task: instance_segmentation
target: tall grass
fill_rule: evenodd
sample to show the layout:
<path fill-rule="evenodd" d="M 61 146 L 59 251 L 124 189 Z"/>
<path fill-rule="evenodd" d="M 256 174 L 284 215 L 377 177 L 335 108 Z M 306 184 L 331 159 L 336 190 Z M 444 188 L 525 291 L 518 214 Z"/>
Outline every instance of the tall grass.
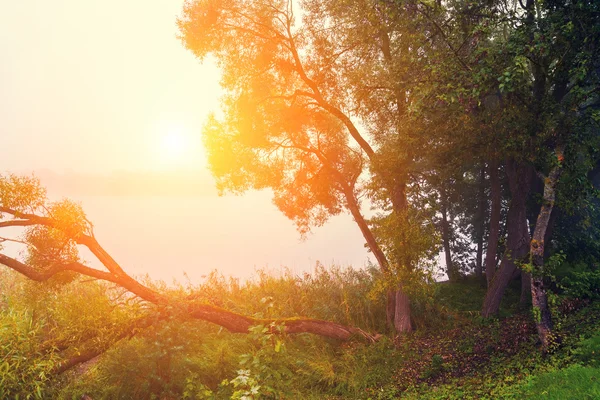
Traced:
<path fill-rule="evenodd" d="M 276 337 L 264 332 L 246 334 L 232 334 L 217 326 L 200 321 L 190 321 L 173 315 L 136 334 L 133 338 L 119 342 L 82 375 L 72 375 L 65 386 L 56 386 L 55 397 L 66 399 L 88 394 L 95 398 L 229 398 L 243 392 L 255 389 L 265 398 L 322 398 L 324 393 L 334 396 L 361 398 L 367 388 L 382 386 L 391 379 L 394 368 L 402 359 L 393 342 L 384 338 L 374 346 L 362 342 L 342 343 L 307 334 L 300 334 L 293 337 Z M 192 298 L 247 315 L 266 318 L 302 316 L 323 319 L 354 326 L 373 332 L 385 332 L 385 300 L 372 294 L 378 278 L 376 270 L 329 267 L 317 264 L 312 272 L 298 275 L 287 269 L 276 275 L 259 269 L 253 279 L 245 281 L 223 276 L 214 270 L 202 284 L 171 288 L 158 284 L 161 290 L 169 291 L 174 300 Z"/>

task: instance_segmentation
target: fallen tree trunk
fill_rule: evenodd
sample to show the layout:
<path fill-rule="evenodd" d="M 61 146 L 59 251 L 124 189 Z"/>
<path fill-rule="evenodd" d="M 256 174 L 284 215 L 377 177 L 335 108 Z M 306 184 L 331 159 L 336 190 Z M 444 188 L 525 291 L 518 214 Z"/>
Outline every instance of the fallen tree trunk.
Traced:
<path fill-rule="evenodd" d="M 127 274 L 121 267 L 97 241 L 94 236 L 80 232 L 73 237 L 74 242 L 85 246 L 91 251 L 108 271 L 104 271 L 89 267 L 79 262 L 73 262 L 62 264 L 55 264 L 46 269 L 37 269 L 16 259 L 0 253 L 0 263 L 34 281 L 43 282 L 64 271 L 71 271 L 86 276 L 114 283 L 125 289 L 144 300 L 160 306 L 169 306 L 178 311 L 183 312 L 191 317 L 216 324 L 236 333 L 248 333 L 249 328 L 256 325 L 268 325 L 283 326 L 282 332 L 287 334 L 304 333 L 309 333 L 340 340 L 348 340 L 355 336 L 362 337 L 373 342 L 377 337 L 355 327 L 350 327 L 329 321 L 307 318 L 259 319 L 243 315 L 212 305 L 191 300 L 174 302 L 168 297 L 142 284 Z M 15 219 L 1 222 L 0 227 L 15 226 L 26 226 L 39 225 L 62 230 L 61 224 L 51 218 L 28 214 L 4 207 L 0 207 L 0 213 L 11 214 Z"/>
<path fill-rule="evenodd" d="M 247 333 L 250 327 L 263 324 L 273 324 L 283 326 L 283 332 L 288 334 L 301 333 L 310 333 L 341 340 L 347 340 L 356 335 L 361 336 L 370 340 L 376 340 L 374 336 L 358 328 L 346 326 L 329 321 L 299 317 L 295 318 L 269 319 L 260 319 L 239 314 L 213 305 L 202 303 L 200 304 L 192 300 L 174 304 L 165 296 L 141 284 L 127 275 L 117 277 L 110 273 L 94 269 L 77 262 L 67 264 L 57 265 L 50 269 L 44 271 L 40 271 L 13 258 L 0 253 L 0 263 L 35 281 L 44 282 L 60 272 L 73 271 L 83 275 L 115 283 L 148 302 L 160 305 L 171 305 L 174 309 L 185 311 L 190 317 L 213 323 L 223 327 L 234 333 Z"/>

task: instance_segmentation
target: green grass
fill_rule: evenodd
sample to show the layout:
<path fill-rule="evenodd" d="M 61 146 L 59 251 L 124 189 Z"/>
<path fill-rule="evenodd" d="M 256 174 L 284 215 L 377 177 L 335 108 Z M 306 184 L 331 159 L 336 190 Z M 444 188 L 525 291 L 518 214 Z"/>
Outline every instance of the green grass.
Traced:
<path fill-rule="evenodd" d="M 576 364 L 556 371 L 541 374 L 532 378 L 530 381 L 523 385 L 520 391 L 521 398 L 534 399 L 563 400 L 591 400 L 600 399 L 600 369 L 582 366 Z"/>

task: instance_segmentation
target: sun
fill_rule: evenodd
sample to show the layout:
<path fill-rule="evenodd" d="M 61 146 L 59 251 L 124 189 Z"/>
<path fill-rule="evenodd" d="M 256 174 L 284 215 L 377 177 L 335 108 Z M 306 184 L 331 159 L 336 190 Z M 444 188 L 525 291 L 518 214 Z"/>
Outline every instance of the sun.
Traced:
<path fill-rule="evenodd" d="M 162 137 L 161 144 L 162 149 L 166 157 L 173 158 L 177 158 L 183 156 L 189 144 L 188 141 L 189 141 L 183 133 L 179 130 L 171 130 Z"/>
<path fill-rule="evenodd" d="M 151 169 L 167 171 L 180 170 L 196 170 L 204 168 L 206 164 L 206 157 L 200 134 L 200 128 L 195 124 L 184 119 L 163 119 L 154 122 L 150 128 L 152 139 L 147 142 L 149 152 L 146 160 L 152 165 Z"/>
<path fill-rule="evenodd" d="M 158 165 L 161 169 L 168 169 L 185 167 L 192 163 L 195 156 L 198 156 L 195 150 L 197 146 L 187 128 L 181 124 L 172 123 L 161 126 L 157 133 L 158 133 L 154 146 L 157 157 Z"/>

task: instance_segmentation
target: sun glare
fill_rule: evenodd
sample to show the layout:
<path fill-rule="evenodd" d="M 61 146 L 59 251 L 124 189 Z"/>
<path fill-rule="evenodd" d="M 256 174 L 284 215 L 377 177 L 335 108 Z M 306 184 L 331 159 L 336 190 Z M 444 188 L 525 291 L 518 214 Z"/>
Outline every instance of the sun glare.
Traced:
<path fill-rule="evenodd" d="M 199 138 L 195 138 L 191 133 L 189 129 L 182 124 L 172 123 L 167 124 L 163 123 L 157 126 L 157 139 L 154 144 L 157 164 L 163 169 L 165 168 L 169 169 L 173 168 L 190 167 L 199 162 L 198 158 L 202 158 L 202 152 L 199 143 Z"/>
<path fill-rule="evenodd" d="M 164 135 L 162 139 L 162 147 L 165 153 L 170 157 L 174 158 L 179 157 L 183 155 L 187 147 L 186 138 L 180 131 L 173 130 Z"/>

